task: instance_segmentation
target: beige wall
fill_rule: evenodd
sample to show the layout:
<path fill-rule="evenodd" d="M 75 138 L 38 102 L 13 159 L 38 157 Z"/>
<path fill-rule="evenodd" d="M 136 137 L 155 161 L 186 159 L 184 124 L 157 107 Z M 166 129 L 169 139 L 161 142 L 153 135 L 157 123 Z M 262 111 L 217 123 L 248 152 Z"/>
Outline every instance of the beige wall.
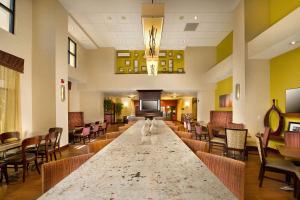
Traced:
<path fill-rule="evenodd" d="M 99 92 L 81 91 L 80 94 L 80 109 L 83 113 L 84 111 L 84 119 L 85 123 L 88 123 L 98 121 L 100 120 L 103 121 L 103 117 L 104 117 L 103 113 L 104 113 L 103 109 L 103 105 L 104 97 L 103 93 Z"/>
<path fill-rule="evenodd" d="M 264 128 L 263 120 L 266 113 L 270 106 L 269 98 L 270 94 L 269 90 L 270 90 L 269 64 L 269 61 L 265 60 L 248 60 L 246 67 L 246 98 L 247 96 L 246 103 L 246 125 L 248 130 L 250 134 L 254 136 L 257 132 L 261 131 L 262 132 Z"/>
<path fill-rule="evenodd" d="M 89 81 L 81 89 L 95 90 L 100 91 L 128 90 L 145 89 L 153 89 L 176 90 L 192 90 L 196 91 L 205 88 L 205 85 L 203 79 L 203 75 L 211 66 L 215 64 L 215 47 L 199 47 L 197 48 L 187 48 L 185 52 L 185 64 L 186 74 L 161 74 L 155 77 L 142 74 L 138 75 L 135 74 L 131 75 L 122 75 L 114 73 L 115 67 L 115 49 L 111 48 L 101 48 L 98 50 L 89 50 L 87 54 L 87 76 L 89 77 Z"/>
<path fill-rule="evenodd" d="M 0 48 L 1 50 L 12 54 L 22 58 L 25 60 L 24 69 L 24 74 L 21 75 L 20 87 L 21 91 L 21 123 L 23 135 L 29 135 L 32 131 L 32 49 L 32 0 L 22 0 L 20 1 L 16 1 L 16 5 L 17 9 L 15 23 L 15 34 L 11 34 L 7 32 L 0 28 Z"/>
<path fill-rule="evenodd" d="M 67 17 L 67 13 L 57 1 L 49 0 L 40 1 L 38 0 L 33 0 L 33 48 L 32 53 L 33 63 L 32 78 L 33 84 L 32 88 L 33 114 L 33 132 L 47 132 L 50 127 L 58 126 L 63 128 L 64 132 L 61 141 L 61 145 L 66 145 L 68 142 L 68 94 L 65 101 L 61 101 L 60 93 L 61 79 L 64 79 L 67 95 L 67 82 L 68 78 L 67 57 L 67 28 L 68 24 Z"/>
<path fill-rule="evenodd" d="M 70 91 L 69 92 L 69 112 L 79 112 L 80 110 L 80 91 L 78 89 L 78 82 L 74 80 L 71 79 L 72 83 L 72 87 Z"/>

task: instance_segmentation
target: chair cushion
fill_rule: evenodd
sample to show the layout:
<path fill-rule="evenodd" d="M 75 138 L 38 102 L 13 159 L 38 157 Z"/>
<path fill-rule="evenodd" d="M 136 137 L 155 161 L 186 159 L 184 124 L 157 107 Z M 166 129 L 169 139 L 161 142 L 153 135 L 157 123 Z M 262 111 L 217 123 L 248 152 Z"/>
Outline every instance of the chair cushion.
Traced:
<path fill-rule="evenodd" d="M 278 159 L 266 157 L 266 167 L 270 167 L 275 168 L 286 171 L 293 172 L 297 170 L 297 167 L 290 161 L 282 159 Z"/>
<path fill-rule="evenodd" d="M 214 137 L 214 138 L 210 140 L 210 142 L 217 143 L 225 144 L 226 143 L 224 138 L 222 138 Z"/>
<path fill-rule="evenodd" d="M 5 162 L 9 163 L 7 164 L 18 163 L 22 163 L 22 154 L 15 154 L 17 155 L 13 155 L 5 159 Z M 31 160 L 35 158 L 35 154 L 33 153 L 26 153 L 26 160 Z"/>

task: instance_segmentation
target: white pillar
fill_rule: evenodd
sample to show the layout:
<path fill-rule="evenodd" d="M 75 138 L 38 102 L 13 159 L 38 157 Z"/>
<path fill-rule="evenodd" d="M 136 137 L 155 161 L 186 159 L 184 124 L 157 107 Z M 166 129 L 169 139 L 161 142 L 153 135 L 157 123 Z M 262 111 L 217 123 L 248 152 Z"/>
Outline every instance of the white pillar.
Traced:
<path fill-rule="evenodd" d="M 201 121 L 208 122 L 210 121 L 210 111 L 215 109 L 214 106 L 214 95 L 215 97 L 214 89 L 209 89 L 211 90 L 202 91 L 198 91 L 197 96 L 197 121 Z"/>

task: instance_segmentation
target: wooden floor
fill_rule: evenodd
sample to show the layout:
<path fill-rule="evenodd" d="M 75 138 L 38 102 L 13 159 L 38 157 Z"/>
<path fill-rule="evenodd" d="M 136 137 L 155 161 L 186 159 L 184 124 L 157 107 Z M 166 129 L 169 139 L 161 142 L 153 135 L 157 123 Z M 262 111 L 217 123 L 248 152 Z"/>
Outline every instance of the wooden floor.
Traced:
<path fill-rule="evenodd" d="M 283 191 L 278 189 L 286 184 L 272 180 L 268 179 L 264 180 L 263 188 L 258 188 L 258 180 L 259 160 L 258 155 L 254 154 L 249 154 L 249 159 L 246 163 L 246 171 L 245 194 L 245 200 L 290 200 L 294 199 L 292 192 Z M 9 170 L 10 182 L 8 186 L 4 183 L 0 184 L 0 200 L 33 200 L 38 198 L 41 194 L 41 177 L 36 171 L 32 169 L 27 176 L 25 184 L 22 181 L 22 170 L 15 174 L 12 170 Z M 81 154 L 86 153 L 87 150 L 86 145 L 80 144 L 76 144 L 78 145 L 73 145 L 67 148 L 63 151 L 63 158 Z M 271 177 L 275 177 L 279 179 L 284 180 L 284 176 L 271 173 L 266 174 Z M 115 131 L 118 127 L 114 126 L 108 131 Z M 268 156 L 280 156 L 274 153 L 273 153 Z M 217 150 L 215 153 L 218 154 Z"/>

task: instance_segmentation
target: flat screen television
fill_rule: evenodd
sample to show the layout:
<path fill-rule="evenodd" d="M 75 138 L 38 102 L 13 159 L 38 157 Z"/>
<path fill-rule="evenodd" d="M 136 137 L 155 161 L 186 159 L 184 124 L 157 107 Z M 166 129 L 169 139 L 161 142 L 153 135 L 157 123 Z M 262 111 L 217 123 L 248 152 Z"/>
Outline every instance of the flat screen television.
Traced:
<path fill-rule="evenodd" d="M 295 89 L 290 89 L 286 90 L 286 113 L 300 113 L 300 88 L 293 88 Z"/>
<path fill-rule="evenodd" d="M 140 110 L 144 111 L 149 110 L 159 110 L 160 107 L 159 102 L 160 104 L 159 100 L 140 100 Z"/>

